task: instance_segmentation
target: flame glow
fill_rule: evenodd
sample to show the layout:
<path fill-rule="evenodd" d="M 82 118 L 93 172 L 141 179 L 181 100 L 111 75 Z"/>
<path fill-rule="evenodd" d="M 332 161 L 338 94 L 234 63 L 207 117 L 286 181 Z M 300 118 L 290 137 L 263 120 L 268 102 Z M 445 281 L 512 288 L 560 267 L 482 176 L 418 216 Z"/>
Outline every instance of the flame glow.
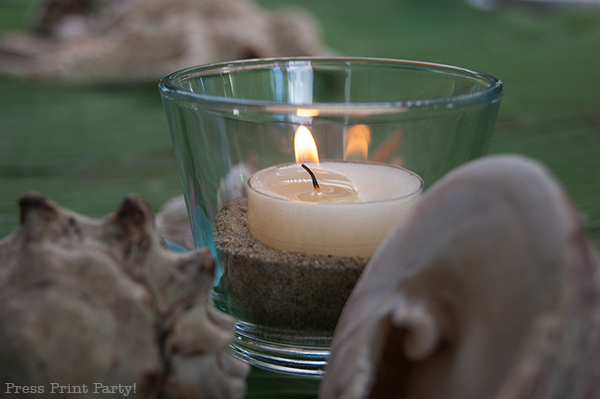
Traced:
<path fill-rule="evenodd" d="M 367 160 L 369 145 L 371 140 L 371 136 L 369 127 L 363 124 L 361 124 L 350 127 L 346 133 L 346 143 L 344 159 L 363 160 Z"/>
<path fill-rule="evenodd" d="M 304 126 L 299 126 L 295 134 L 294 145 L 296 162 L 299 163 L 306 162 L 310 162 L 319 163 L 319 158 L 316 144 L 312 135 L 310 131 Z"/>
<path fill-rule="evenodd" d="M 320 112 L 319 111 L 318 109 L 306 109 L 298 108 L 296 112 L 297 116 L 302 117 L 314 117 L 318 116 Z"/>

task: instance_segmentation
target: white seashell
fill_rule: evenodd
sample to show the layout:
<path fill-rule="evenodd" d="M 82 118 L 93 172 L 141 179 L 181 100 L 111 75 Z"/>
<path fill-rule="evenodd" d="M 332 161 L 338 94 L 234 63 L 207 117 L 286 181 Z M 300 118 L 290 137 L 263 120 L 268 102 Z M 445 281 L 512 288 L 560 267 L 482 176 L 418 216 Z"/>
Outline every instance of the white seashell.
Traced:
<path fill-rule="evenodd" d="M 221 209 L 226 204 L 240 198 L 247 197 L 247 181 L 256 169 L 255 164 L 258 161 L 250 161 L 246 163 L 242 163 L 232 166 L 230 170 L 225 177 L 220 182 L 217 197 L 217 209 Z"/>
<path fill-rule="evenodd" d="M 186 249 L 191 250 L 195 249 L 186 203 L 182 194 L 169 200 L 161 206 L 155 217 L 156 230 L 158 234 L 168 241 L 181 246 Z"/>
<path fill-rule="evenodd" d="M 155 218 L 156 228 L 157 233 L 169 242 L 174 243 L 189 250 L 193 250 L 195 246 L 186 204 L 183 195 L 171 199 L 162 205 Z M 245 163 L 240 163 L 232 166 L 227 174 L 220 180 L 217 195 L 217 209 L 221 209 L 225 205 L 237 199 L 247 196 L 247 182 L 249 178 L 256 169 L 259 162 L 257 156 L 251 155 Z"/>
<path fill-rule="evenodd" d="M 435 399 L 588 399 L 600 397 L 600 260 L 585 235 L 577 213 L 561 187 L 545 169 L 535 162 L 516 156 L 496 156 L 473 162 L 452 172 L 430 188 L 406 216 L 391 232 L 371 259 L 346 304 L 336 329 L 325 375 L 320 387 L 320 398 L 386 398 L 391 397 Z"/>
<path fill-rule="evenodd" d="M 230 356 L 226 349 L 233 337 L 233 320 L 213 309 L 209 303 L 208 291 L 214 275 L 214 260 L 206 248 L 183 254 L 168 251 L 154 229 L 152 215 L 147 205 L 137 197 L 127 197 L 115 214 L 103 220 L 92 220 L 64 209 L 35 192 L 21 197 L 21 225 L 13 234 L 0 241 L 0 373 L 3 397 L 22 397 L 7 388 L 7 384 L 45 387 L 45 397 L 50 397 L 52 384 L 74 387 L 87 386 L 92 397 L 94 384 L 132 386 L 130 397 L 201 398 L 243 398 L 248 366 Z M 88 396 L 70 394 L 74 399 Z M 123 393 L 104 397 L 123 397 Z"/>

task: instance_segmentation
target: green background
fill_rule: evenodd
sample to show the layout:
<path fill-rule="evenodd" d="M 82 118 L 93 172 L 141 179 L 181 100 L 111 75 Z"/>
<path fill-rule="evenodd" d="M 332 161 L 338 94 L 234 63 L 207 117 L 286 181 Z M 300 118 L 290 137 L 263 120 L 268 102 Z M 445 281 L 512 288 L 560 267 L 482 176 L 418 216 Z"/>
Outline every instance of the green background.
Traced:
<path fill-rule="evenodd" d="M 596 245 L 600 247 L 600 8 L 563 7 L 543 8 L 504 6 L 492 11 L 476 9 L 458 0 L 369 0 L 284 0 L 261 0 L 260 4 L 270 10 L 285 5 L 300 5 L 313 13 L 321 25 L 323 41 L 340 55 L 365 56 L 420 60 L 456 65 L 488 73 L 504 81 L 505 91 L 489 153 L 518 153 L 533 157 L 545 163 L 564 185 L 581 212 L 589 234 Z M 146 199 L 155 211 L 166 201 L 181 191 L 166 121 L 156 83 L 136 87 L 79 85 L 0 78 L 0 237 L 6 236 L 18 224 L 17 199 L 26 191 L 37 190 L 63 206 L 93 217 L 102 217 L 115 210 L 124 196 L 134 192 Z M 261 397 L 286 392 L 285 397 L 294 397 L 293 392 L 315 391 L 316 383 L 283 378 L 255 370 L 249 380 L 250 396 Z M 28 0 L 0 0 L 0 32 L 27 27 Z"/>

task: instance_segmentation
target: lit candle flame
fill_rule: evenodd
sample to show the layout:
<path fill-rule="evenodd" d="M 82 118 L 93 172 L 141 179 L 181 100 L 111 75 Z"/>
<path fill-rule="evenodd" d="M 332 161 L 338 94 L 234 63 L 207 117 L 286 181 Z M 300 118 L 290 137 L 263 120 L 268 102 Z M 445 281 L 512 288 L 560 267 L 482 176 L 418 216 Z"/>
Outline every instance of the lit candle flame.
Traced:
<path fill-rule="evenodd" d="M 363 124 L 361 124 L 350 127 L 346 133 L 346 143 L 344 159 L 364 160 L 368 160 L 368 152 L 371 136 L 369 127 Z"/>
<path fill-rule="evenodd" d="M 294 140 L 295 156 L 297 163 L 308 162 L 319 163 L 319 158 L 316 144 L 312 135 L 310 131 L 304 126 L 300 126 L 296 131 Z"/>

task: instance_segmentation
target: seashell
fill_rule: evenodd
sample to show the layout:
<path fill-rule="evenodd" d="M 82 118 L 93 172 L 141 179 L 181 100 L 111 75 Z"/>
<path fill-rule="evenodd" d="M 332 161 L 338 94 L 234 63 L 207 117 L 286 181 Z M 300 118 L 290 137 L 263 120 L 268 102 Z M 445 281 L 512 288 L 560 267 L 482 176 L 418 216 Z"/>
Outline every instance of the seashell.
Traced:
<path fill-rule="evenodd" d="M 219 188 L 217 194 L 217 209 L 220 209 L 227 204 L 240 198 L 247 197 L 247 181 L 256 170 L 259 163 L 259 158 L 255 155 L 250 155 L 246 162 L 237 164 L 232 166 L 225 177 L 219 182 Z"/>
<path fill-rule="evenodd" d="M 315 56 L 331 53 L 320 40 L 316 21 L 308 13 L 295 9 L 267 12 L 248 0 L 44 0 L 36 10 L 33 31 L 8 33 L 0 42 L 0 74 L 30 78 L 37 78 L 100 82 L 154 82 L 172 71 L 190 66 L 239 59 L 294 56 Z"/>
<path fill-rule="evenodd" d="M 84 394 L 77 395 L 85 385 L 91 398 L 99 387 L 130 387 L 127 395 L 136 398 L 158 397 L 173 398 L 242 398 L 248 366 L 230 356 L 226 350 L 233 337 L 234 320 L 214 310 L 209 302 L 208 291 L 213 279 L 215 262 L 206 248 L 183 254 L 168 251 L 154 229 L 153 217 L 146 202 L 134 196 L 126 198 L 116 212 L 103 220 L 93 220 L 64 209 L 37 193 L 28 193 L 20 199 L 20 227 L 0 242 L 0 380 L 4 397 L 21 397 L 11 387 L 36 385 L 45 393 L 35 397 L 53 397 L 58 391 L 54 384 L 67 387 L 72 398 L 89 397 Z M 123 391 L 102 397 L 124 397 Z"/>
<path fill-rule="evenodd" d="M 183 194 L 169 200 L 161 206 L 155 218 L 156 230 L 158 234 L 171 243 L 176 244 L 186 249 L 191 250 L 195 248 L 193 236 L 185 200 Z M 247 197 L 247 182 L 250 176 L 256 171 L 259 161 L 256 155 L 250 155 L 246 162 L 233 165 L 228 172 L 219 182 L 219 187 L 217 193 L 217 209 L 221 209 L 225 205 L 240 198 Z"/>
<path fill-rule="evenodd" d="M 161 237 L 170 242 L 178 245 L 188 250 L 193 250 L 195 247 L 186 205 L 183 195 L 172 198 L 162 205 L 155 217 L 156 231 Z"/>
<path fill-rule="evenodd" d="M 539 163 L 517 156 L 496 156 L 473 162 L 454 171 L 432 186 L 390 233 L 371 259 L 345 306 L 335 331 L 330 356 L 320 388 L 319 398 L 386 398 L 390 397 L 452 399 L 584 399 L 600 397 L 600 260 L 584 233 L 577 212 L 556 180 Z"/>

